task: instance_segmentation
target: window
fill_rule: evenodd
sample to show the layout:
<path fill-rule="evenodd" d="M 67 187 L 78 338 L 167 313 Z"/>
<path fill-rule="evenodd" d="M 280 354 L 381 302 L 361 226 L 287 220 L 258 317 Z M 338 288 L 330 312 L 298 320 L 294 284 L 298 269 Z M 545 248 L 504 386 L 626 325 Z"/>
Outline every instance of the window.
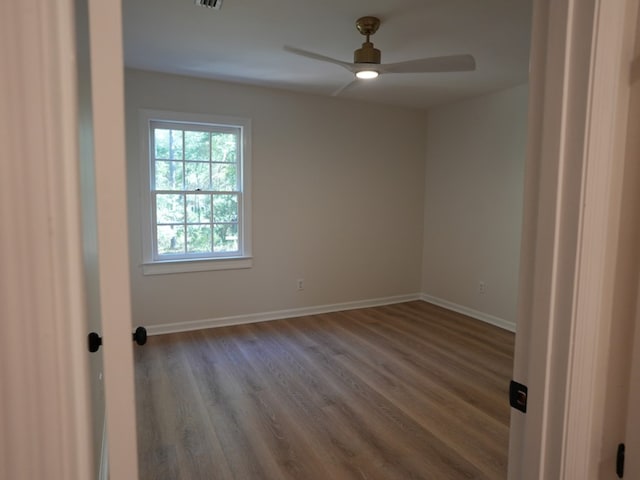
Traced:
<path fill-rule="evenodd" d="M 148 134 L 143 147 L 145 192 L 143 202 L 145 215 L 143 238 L 144 274 L 234 268 L 246 268 L 250 266 L 250 194 L 248 186 L 250 167 L 250 120 L 143 110 L 141 114 L 141 123 Z"/>

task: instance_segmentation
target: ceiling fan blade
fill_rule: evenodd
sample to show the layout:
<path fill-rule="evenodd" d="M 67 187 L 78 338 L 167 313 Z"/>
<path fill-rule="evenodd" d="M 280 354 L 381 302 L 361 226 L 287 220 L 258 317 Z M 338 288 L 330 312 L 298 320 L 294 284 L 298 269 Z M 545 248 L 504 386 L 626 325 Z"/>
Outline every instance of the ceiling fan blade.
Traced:
<path fill-rule="evenodd" d="M 354 72 L 354 64 L 347 62 L 341 61 L 336 59 L 312 52 L 288 46 L 283 46 L 284 50 L 290 53 L 309 58 L 330 63 L 341 66 L 351 72 Z"/>
<path fill-rule="evenodd" d="M 433 57 L 408 61 L 403 62 L 380 65 L 380 69 L 381 73 L 418 73 L 472 71 L 476 69 L 476 64 L 473 56 L 467 54 L 463 55 L 456 55 L 437 57 Z"/>
<path fill-rule="evenodd" d="M 353 86 L 358 82 L 358 78 L 354 78 L 354 79 L 340 87 L 335 91 L 330 95 L 332 96 L 337 96 Z"/>

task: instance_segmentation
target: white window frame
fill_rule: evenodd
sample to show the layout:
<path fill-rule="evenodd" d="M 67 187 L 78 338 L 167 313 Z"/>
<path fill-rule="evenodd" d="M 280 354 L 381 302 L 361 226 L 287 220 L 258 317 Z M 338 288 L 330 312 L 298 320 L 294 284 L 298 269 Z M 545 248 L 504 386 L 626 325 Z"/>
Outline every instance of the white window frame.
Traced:
<path fill-rule="evenodd" d="M 246 118 L 156 110 L 140 109 L 139 115 L 140 159 L 141 159 L 142 245 L 143 260 L 142 269 L 144 275 L 164 274 L 216 270 L 252 268 L 251 212 L 251 120 Z M 242 199 L 239 203 L 239 221 L 238 225 L 239 243 L 239 252 L 234 254 L 201 257 L 161 259 L 155 258 L 155 214 L 152 200 L 154 159 L 151 154 L 152 134 L 152 125 L 153 121 L 177 124 L 188 130 L 190 124 L 196 128 L 200 126 L 232 127 L 241 129 L 241 137 L 240 186 Z"/>

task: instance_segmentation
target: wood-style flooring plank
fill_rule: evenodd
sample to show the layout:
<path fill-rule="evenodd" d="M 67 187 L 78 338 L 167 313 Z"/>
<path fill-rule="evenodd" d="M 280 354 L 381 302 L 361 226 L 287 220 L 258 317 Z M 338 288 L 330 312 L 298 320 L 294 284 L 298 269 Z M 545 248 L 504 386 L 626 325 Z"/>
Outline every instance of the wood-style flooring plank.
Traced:
<path fill-rule="evenodd" d="M 507 391 L 512 369 L 514 334 L 427 303 L 415 302 L 177 334 L 150 337 L 146 346 L 136 349 L 136 375 L 140 480 L 211 479 L 248 480 L 437 479 L 506 479 L 509 418 Z"/>

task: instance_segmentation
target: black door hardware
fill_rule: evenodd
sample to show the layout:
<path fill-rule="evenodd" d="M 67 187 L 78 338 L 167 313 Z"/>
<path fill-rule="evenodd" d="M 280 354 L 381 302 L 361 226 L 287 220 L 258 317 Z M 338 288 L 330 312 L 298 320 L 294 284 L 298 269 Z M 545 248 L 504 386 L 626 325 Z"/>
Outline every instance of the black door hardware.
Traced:
<path fill-rule="evenodd" d="M 102 344 L 102 339 L 99 334 L 95 333 L 96 332 L 92 332 L 88 334 L 88 350 L 92 353 L 97 352 Z"/>
<path fill-rule="evenodd" d="M 95 332 L 88 333 L 88 348 L 89 352 L 93 353 L 98 351 L 100 347 L 103 344 L 102 339 L 99 334 Z M 139 345 L 144 345 L 147 340 L 147 330 L 143 327 L 137 327 L 132 336 L 133 340 Z"/>
<path fill-rule="evenodd" d="M 512 380 L 510 383 L 509 397 L 510 401 L 510 406 L 526 414 L 527 404 L 527 398 L 528 390 L 527 386 L 519 383 Z"/>
<path fill-rule="evenodd" d="M 623 478 L 624 472 L 625 450 L 625 445 L 626 444 L 622 443 L 618 445 L 616 463 L 616 473 L 619 478 Z"/>
<path fill-rule="evenodd" d="M 139 345 L 143 345 L 146 343 L 147 339 L 147 332 L 145 328 L 141 326 L 136 328 L 135 332 L 133 332 L 133 341 L 134 341 Z"/>

